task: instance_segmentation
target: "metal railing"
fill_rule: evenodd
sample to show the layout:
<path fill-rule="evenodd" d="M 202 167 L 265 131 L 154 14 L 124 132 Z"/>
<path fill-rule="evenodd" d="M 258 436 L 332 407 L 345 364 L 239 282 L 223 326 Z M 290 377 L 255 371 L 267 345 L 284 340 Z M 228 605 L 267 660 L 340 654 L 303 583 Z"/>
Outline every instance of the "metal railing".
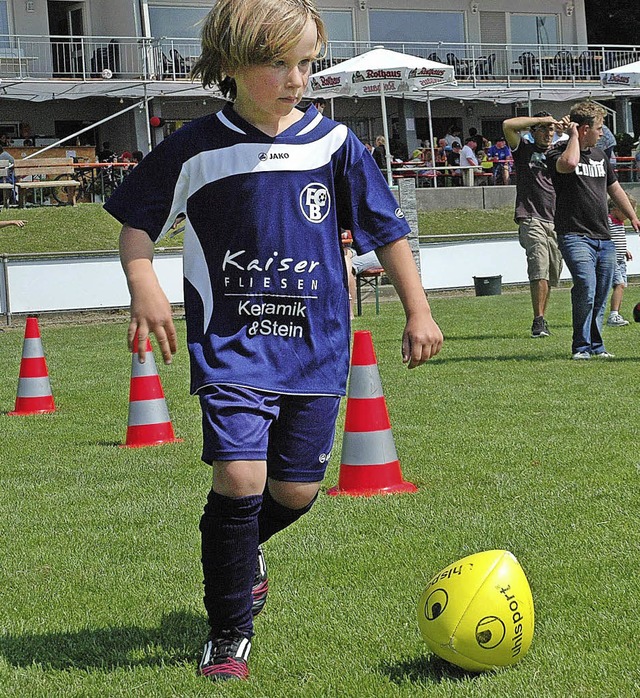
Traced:
<path fill-rule="evenodd" d="M 404 43 L 384 42 L 385 48 L 454 66 L 458 83 L 464 86 L 478 87 L 490 82 L 511 85 L 557 86 L 561 84 L 573 86 L 600 80 L 600 72 L 632 62 L 640 60 L 640 46 L 631 46 L 567 44 L 548 45 L 469 43 Z M 329 42 L 325 58 L 316 62 L 316 70 L 327 68 L 377 46 L 378 42 Z"/>
<path fill-rule="evenodd" d="M 200 42 L 196 39 L 189 39 L 113 37 L 87 37 L 0 35 L 0 78 L 74 79 L 79 80 L 104 79 L 146 80 L 187 79 L 191 65 L 200 52 Z"/>
<path fill-rule="evenodd" d="M 76 37 L 54 36 L 0 35 L 0 78 L 54 78 L 84 80 L 101 79 L 187 80 L 192 64 L 201 52 L 199 39 L 82 36 Z M 384 42 L 386 48 L 453 65 L 459 84 L 477 87 L 490 82 L 509 85 L 530 84 L 538 86 L 581 85 L 588 81 L 599 81 L 599 72 L 640 59 L 640 46 L 562 44 L 552 45 L 423 42 L 417 43 Z M 318 70 L 333 65 L 380 45 L 375 42 L 329 42 L 325 57 L 313 66 Z"/>

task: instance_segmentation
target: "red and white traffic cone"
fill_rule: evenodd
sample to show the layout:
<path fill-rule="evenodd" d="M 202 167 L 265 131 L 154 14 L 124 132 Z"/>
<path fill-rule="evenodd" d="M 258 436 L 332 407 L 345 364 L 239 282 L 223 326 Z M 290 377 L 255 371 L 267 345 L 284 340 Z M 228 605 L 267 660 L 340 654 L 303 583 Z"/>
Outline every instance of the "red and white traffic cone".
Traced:
<path fill-rule="evenodd" d="M 403 479 L 393 437 L 385 399 L 383 393 L 370 331 L 355 331 L 354 337 L 340 470 L 338 486 L 327 491 L 329 495 L 369 496 L 377 494 L 391 494 L 417 491 L 417 486 Z"/>
<path fill-rule="evenodd" d="M 146 339 L 146 355 L 144 364 L 140 362 L 138 356 L 138 341 L 136 336 L 133 347 L 127 435 L 124 447 L 143 447 L 183 441 L 175 437 L 149 338 Z"/>
<path fill-rule="evenodd" d="M 40 334 L 37 317 L 27 317 L 16 401 L 14 411 L 7 413 L 12 416 L 18 416 L 50 413 L 55 411 L 55 406 L 50 384 L 47 366 Z"/>

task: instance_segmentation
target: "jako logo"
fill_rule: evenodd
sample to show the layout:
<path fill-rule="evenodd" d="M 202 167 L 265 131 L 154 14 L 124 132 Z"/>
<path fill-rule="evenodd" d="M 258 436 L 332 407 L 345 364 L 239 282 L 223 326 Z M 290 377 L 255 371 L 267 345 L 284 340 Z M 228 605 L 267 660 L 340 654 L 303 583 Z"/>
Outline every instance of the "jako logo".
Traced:
<path fill-rule="evenodd" d="M 317 183 L 309 183 L 302 191 L 300 195 L 300 207 L 306 219 L 313 223 L 321 223 L 327 216 L 331 207 L 331 202 L 329 193 L 327 189 L 323 184 Z"/>
<path fill-rule="evenodd" d="M 401 219 L 404 218 L 404 213 L 401 208 L 399 208 L 399 207 L 395 209 L 395 215 L 396 217 Z"/>
<path fill-rule="evenodd" d="M 268 159 L 289 159 L 289 153 L 283 152 L 272 152 L 270 153 L 260 152 L 258 156 L 259 161 L 265 161 Z"/>

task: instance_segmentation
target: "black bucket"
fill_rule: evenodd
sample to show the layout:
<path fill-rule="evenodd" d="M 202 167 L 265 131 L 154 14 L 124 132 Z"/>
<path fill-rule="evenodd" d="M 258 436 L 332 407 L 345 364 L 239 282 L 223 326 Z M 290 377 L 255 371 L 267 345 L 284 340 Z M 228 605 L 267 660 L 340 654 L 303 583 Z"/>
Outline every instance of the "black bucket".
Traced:
<path fill-rule="evenodd" d="M 502 278 L 501 274 L 496 276 L 479 277 L 473 276 L 476 296 L 488 296 L 501 295 L 501 286 Z"/>

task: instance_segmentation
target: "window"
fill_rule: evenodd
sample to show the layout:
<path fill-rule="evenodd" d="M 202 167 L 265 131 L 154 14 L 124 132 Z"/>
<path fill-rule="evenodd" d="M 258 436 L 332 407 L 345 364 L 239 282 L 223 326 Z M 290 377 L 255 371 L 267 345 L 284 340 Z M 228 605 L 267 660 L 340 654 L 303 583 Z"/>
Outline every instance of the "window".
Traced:
<path fill-rule="evenodd" d="M 0 0 L 0 47 L 9 47 L 10 44 L 8 35 L 10 34 L 8 16 L 8 4 L 7 0 Z"/>
<path fill-rule="evenodd" d="M 559 44 L 558 19 L 557 15 L 538 15 L 510 14 L 510 43 L 515 44 L 526 44 L 532 46 L 552 46 Z"/>
<path fill-rule="evenodd" d="M 430 42 L 461 43 L 465 42 L 464 21 L 464 14 L 460 12 L 399 11 L 375 10 L 370 10 L 369 14 L 370 30 L 370 41 L 375 42 Z"/>
<path fill-rule="evenodd" d="M 334 42 L 350 42 L 354 40 L 353 27 L 353 19 L 350 11 L 337 11 L 321 10 L 320 13 L 327 30 L 329 41 Z"/>
<path fill-rule="evenodd" d="M 152 36 L 156 38 L 164 37 L 175 38 L 197 39 L 200 35 L 200 23 L 209 11 L 211 7 L 185 7 L 149 6 L 150 27 Z"/>

